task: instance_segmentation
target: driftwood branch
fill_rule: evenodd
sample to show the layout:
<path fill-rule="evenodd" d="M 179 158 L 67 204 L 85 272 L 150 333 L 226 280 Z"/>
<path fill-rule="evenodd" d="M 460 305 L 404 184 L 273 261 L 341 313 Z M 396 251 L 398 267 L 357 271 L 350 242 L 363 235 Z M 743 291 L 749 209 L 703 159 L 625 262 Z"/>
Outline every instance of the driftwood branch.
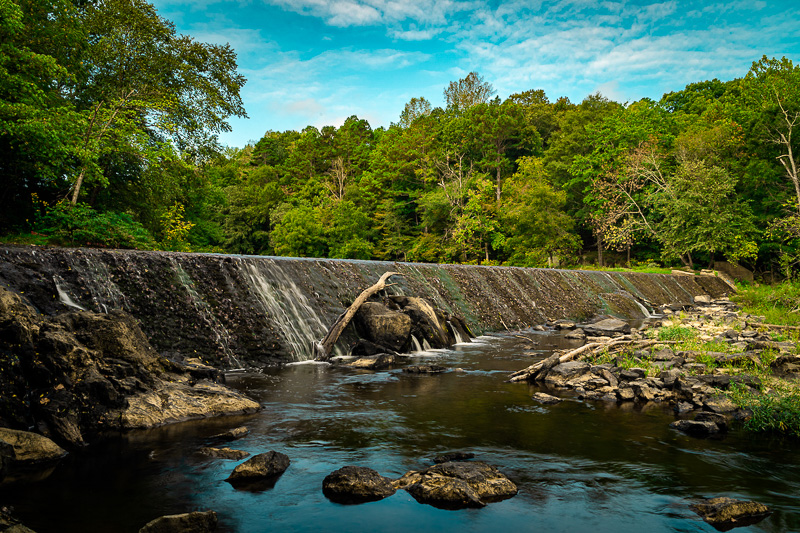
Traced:
<path fill-rule="evenodd" d="M 329 360 L 333 347 L 360 307 L 374 294 L 394 284 L 386 284 L 387 280 L 392 276 L 402 274 L 395 272 L 385 272 L 375 284 L 364 290 L 348 308 L 333 324 L 324 338 L 316 347 L 317 354 L 315 360 L 324 361 Z"/>
<path fill-rule="evenodd" d="M 630 347 L 640 348 L 657 344 L 672 344 L 678 341 L 640 340 L 633 340 L 629 335 L 607 340 L 606 341 L 589 343 L 568 352 L 560 356 L 557 364 L 564 363 L 575 359 L 581 356 L 596 355 L 603 351 L 611 348 Z M 513 382 L 526 381 L 537 375 L 547 360 L 547 359 L 537 362 L 522 370 L 515 372 L 509 377 L 508 381 Z"/>

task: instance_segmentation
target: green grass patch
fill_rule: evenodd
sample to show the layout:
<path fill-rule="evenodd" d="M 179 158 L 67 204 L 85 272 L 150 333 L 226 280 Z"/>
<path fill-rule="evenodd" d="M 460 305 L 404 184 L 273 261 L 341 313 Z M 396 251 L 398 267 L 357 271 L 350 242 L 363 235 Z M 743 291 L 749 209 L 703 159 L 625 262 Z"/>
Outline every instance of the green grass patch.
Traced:
<path fill-rule="evenodd" d="M 692 328 L 681 326 L 667 326 L 659 329 L 658 334 L 658 340 L 663 341 L 687 341 L 693 339 L 697 336 L 697 332 Z"/>
<path fill-rule="evenodd" d="M 800 282 L 794 281 L 788 281 L 779 284 L 769 285 L 760 285 L 754 284 L 746 285 L 742 284 L 738 285 L 738 292 L 730 298 L 740 305 L 745 313 L 764 316 L 766 323 L 788 325 L 800 325 Z"/>
<path fill-rule="evenodd" d="M 733 386 L 728 394 L 732 401 L 738 406 L 752 411 L 752 417 L 745 422 L 745 428 L 752 431 L 780 433 L 800 437 L 800 392 L 796 383 L 777 380 L 770 380 L 769 386 L 771 390 L 761 393 L 750 389 L 744 386 Z"/>

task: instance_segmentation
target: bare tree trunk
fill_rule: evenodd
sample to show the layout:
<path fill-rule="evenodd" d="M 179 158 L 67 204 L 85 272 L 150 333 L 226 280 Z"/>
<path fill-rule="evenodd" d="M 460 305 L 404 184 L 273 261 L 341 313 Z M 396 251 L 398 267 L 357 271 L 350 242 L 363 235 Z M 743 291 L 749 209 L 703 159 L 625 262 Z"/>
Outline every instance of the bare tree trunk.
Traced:
<path fill-rule="evenodd" d="M 381 277 L 378 282 L 362 292 L 348 309 L 335 321 L 322 341 L 316 347 L 316 360 L 321 361 L 325 361 L 329 360 L 333 347 L 342 333 L 358 310 L 372 295 L 387 287 L 386 281 L 393 275 L 403 275 L 396 272 L 386 272 Z"/>
<path fill-rule="evenodd" d="M 598 237 L 597 241 L 598 257 L 598 266 L 603 268 L 604 264 L 603 257 L 603 253 L 602 238 Z"/>

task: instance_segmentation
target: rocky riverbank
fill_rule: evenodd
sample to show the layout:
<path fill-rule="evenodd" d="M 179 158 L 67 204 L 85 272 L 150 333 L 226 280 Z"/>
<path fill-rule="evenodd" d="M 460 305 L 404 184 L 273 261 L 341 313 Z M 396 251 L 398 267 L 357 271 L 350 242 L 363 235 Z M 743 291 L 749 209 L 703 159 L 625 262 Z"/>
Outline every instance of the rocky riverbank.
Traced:
<path fill-rule="evenodd" d="M 46 316 L 39 314 L 16 293 L 0 287 L 0 427 L 39 432 L 67 448 L 80 447 L 104 431 L 152 427 L 178 421 L 219 415 L 249 413 L 259 409 L 258 403 L 220 384 L 222 375 L 219 371 L 191 360 L 181 365 L 159 355 L 151 346 L 134 318 L 125 312 L 112 312 L 106 315 L 82 311 Z"/>
<path fill-rule="evenodd" d="M 796 330 L 792 338 L 783 327 L 764 324 L 763 318 L 741 313 L 737 305 L 730 300 L 699 297 L 692 306 L 662 307 L 659 317 L 649 319 L 637 330 L 632 330 L 625 322 L 609 319 L 580 327 L 572 322 L 560 321 L 549 324 L 554 328 L 572 330 L 567 336 L 586 339 L 582 347 L 552 356 L 512 375 L 510 380 L 535 382 L 541 389 L 534 397 L 537 402 L 555 402 L 566 391 L 580 399 L 619 403 L 645 404 L 658 402 L 670 405 L 680 417 L 672 426 L 694 436 L 707 436 L 725 432 L 731 419 L 749 421 L 764 399 L 774 399 L 786 394 L 797 396 L 800 361 Z"/>

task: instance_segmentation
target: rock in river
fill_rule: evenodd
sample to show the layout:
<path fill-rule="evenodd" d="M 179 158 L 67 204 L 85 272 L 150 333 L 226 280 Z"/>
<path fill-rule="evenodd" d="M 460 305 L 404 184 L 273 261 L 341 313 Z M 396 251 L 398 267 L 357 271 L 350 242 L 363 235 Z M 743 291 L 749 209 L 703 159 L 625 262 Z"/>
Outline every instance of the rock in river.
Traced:
<path fill-rule="evenodd" d="M 290 464 L 290 458 L 282 453 L 274 451 L 269 452 L 257 455 L 237 466 L 225 481 L 230 483 L 236 487 L 261 489 L 269 487 L 270 482 L 274 481 L 287 469 Z"/>
<path fill-rule="evenodd" d="M 51 440 L 46 437 L 30 432 L 5 428 L 0 428 L 0 441 L 11 446 L 13 450 L 12 464 L 21 465 L 25 465 L 41 463 L 49 463 L 57 461 L 66 455 L 66 451 Z"/>
<path fill-rule="evenodd" d="M 208 533 L 216 531 L 218 519 L 215 511 L 204 511 L 162 516 L 153 520 L 140 529 L 138 533 Z"/>
<path fill-rule="evenodd" d="M 453 510 L 457 509 L 482 507 L 489 503 L 509 498 L 517 494 L 517 486 L 494 467 L 483 462 L 448 462 L 435 465 L 419 472 L 409 472 L 393 483 L 395 487 L 407 490 L 418 502 L 428 504 L 438 508 Z"/>
<path fill-rule="evenodd" d="M 736 527 L 751 525 L 761 521 L 771 513 L 768 507 L 758 502 L 738 500 L 725 497 L 716 497 L 700 503 L 691 505 L 690 508 L 703 518 L 707 522 L 720 531 L 727 531 Z"/>
<path fill-rule="evenodd" d="M 356 466 L 345 466 L 331 473 L 324 478 L 322 486 L 324 495 L 333 502 L 344 504 L 356 504 L 380 500 L 392 495 L 396 492 L 390 479 L 380 475 L 377 471 L 369 468 Z"/>

